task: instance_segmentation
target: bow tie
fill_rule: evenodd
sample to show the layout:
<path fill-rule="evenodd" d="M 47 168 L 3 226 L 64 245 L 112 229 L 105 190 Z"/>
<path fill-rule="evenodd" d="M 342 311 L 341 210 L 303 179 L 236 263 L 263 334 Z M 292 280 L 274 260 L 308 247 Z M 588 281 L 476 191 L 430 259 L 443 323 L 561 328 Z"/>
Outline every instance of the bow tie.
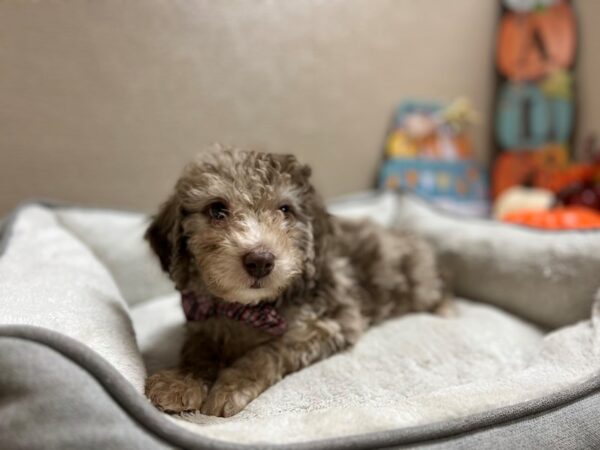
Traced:
<path fill-rule="evenodd" d="M 276 336 L 282 335 L 286 331 L 287 324 L 284 318 L 278 314 L 273 305 L 268 303 L 261 303 L 254 305 L 248 305 L 232 302 L 226 302 L 210 295 L 196 295 L 194 292 L 188 291 L 181 292 L 182 305 L 187 321 L 202 321 L 214 317 L 222 317 L 241 322 Z"/>

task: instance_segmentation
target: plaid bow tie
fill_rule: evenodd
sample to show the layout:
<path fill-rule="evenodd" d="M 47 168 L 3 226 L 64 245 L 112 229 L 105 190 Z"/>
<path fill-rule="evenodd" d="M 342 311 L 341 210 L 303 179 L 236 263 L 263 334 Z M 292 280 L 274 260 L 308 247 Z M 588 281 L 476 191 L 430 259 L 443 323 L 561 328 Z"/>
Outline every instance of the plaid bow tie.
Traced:
<path fill-rule="evenodd" d="M 282 335 L 286 331 L 287 324 L 284 318 L 278 314 L 274 306 L 268 303 L 260 303 L 256 305 L 246 305 L 238 303 L 226 302 L 214 297 L 206 295 L 197 295 L 189 290 L 181 292 L 182 305 L 187 321 L 202 321 L 212 317 L 223 317 L 242 322 L 273 335 L 278 336 Z"/>

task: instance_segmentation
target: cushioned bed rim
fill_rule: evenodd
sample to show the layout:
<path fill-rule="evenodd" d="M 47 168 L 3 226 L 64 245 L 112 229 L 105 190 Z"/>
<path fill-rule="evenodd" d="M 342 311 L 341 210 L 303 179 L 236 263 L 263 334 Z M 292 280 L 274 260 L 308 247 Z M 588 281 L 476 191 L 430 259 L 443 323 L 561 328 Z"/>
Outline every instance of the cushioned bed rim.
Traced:
<path fill-rule="evenodd" d="M 69 337 L 44 328 L 24 325 L 2 325 L 0 329 L 0 338 L 16 338 L 31 341 L 48 347 L 75 363 L 93 377 L 113 399 L 115 403 L 149 433 L 168 443 L 179 447 L 193 449 L 285 449 L 307 450 L 324 448 L 331 449 L 366 449 L 430 443 L 446 438 L 458 438 L 462 435 L 483 430 L 487 428 L 530 418 L 568 405 L 600 392 L 600 372 L 581 384 L 540 398 L 456 419 L 425 425 L 337 438 L 282 445 L 266 443 L 258 443 L 246 445 L 217 440 L 201 436 L 185 429 L 168 420 L 150 404 L 148 400 L 141 396 L 119 372 L 100 356 L 83 344 Z"/>
<path fill-rule="evenodd" d="M 294 444 L 279 445 L 273 444 L 260 444 L 244 445 L 215 440 L 201 436 L 176 425 L 167 419 L 130 385 L 120 373 L 101 357 L 83 344 L 68 337 L 44 328 L 21 325 L 2 325 L 0 329 L 0 337 L 20 338 L 42 344 L 60 353 L 80 366 L 99 382 L 116 403 L 150 433 L 174 445 L 186 448 L 238 449 L 249 448 L 280 449 L 280 448 L 301 449 L 332 448 L 356 449 L 377 448 L 405 445 L 431 443 L 441 439 L 456 437 L 506 423 L 527 419 L 563 407 L 592 395 L 600 391 L 600 373 L 577 385 L 540 398 L 456 419 L 425 425 L 345 437 Z M 4 253 L 9 243 L 13 225 L 20 210 L 28 206 L 35 205 L 50 207 L 70 207 L 71 205 L 48 201 L 34 201 L 20 204 L 4 222 L 0 239 L 0 256 Z"/>

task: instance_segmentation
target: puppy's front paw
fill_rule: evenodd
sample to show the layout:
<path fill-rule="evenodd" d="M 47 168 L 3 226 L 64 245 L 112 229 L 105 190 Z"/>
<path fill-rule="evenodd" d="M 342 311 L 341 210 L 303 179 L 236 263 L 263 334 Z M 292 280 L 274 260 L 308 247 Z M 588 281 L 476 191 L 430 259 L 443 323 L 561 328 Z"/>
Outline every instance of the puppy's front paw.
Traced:
<path fill-rule="evenodd" d="M 222 371 L 219 377 L 211 389 L 201 409 L 202 413 L 207 415 L 223 417 L 230 417 L 240 412 L 244 407 L 258 396 L 261 391 L 256 384 L 251 381 L 240 376 L 237 371 L 231 369 Z"/>
<path fill-rule="evenodd" d="M 179 371 L 175 369 L 170 369 L 159 372 L 147 378 L 145 386 L 145 394 L 157 408 L 163 411 L 171 413 L 178 413 L 186 411 L 192 411 L 200 409 L 207 394 L 207 387 L 202 381 L 195 378 L 188 374 L 183 374 Z"/>

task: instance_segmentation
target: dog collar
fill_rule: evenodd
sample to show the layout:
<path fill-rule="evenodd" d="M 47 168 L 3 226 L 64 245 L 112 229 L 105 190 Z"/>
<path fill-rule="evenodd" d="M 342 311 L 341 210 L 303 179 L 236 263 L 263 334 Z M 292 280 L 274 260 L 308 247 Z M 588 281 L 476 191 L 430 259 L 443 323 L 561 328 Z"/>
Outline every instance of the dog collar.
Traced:
<path fill-rule="evenodd" d="M 282 335 L 286 331 L 287 324 L 284 318 L 278 314 L 273 305 L 268 303 L 260 303 L 256 305 L 248 305 L 232 302 L 227 302 L 209 295 L 197 295 L 191 291 L 183 291 L 181 294 L 182 305 L 187 321 L 192 321 L 194 322 L 203 321 L 212 317 L 222 317 L 241 322 L 276 336 Z"/>

